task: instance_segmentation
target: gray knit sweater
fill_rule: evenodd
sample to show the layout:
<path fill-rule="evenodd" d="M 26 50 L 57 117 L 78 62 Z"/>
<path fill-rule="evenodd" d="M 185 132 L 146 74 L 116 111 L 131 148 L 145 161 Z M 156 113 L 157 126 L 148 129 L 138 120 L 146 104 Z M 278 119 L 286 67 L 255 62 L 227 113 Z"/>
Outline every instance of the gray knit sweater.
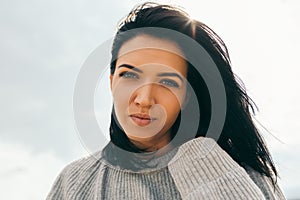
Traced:
<path fill-rule="evenodd" d="M 279 187 L 274 188 L 269 179 L 248 167 L 245 169 L 241 167 L 224 151 L 218 146 L 214 140 L 200 137 L 187 142 L 179 147 L 166 166 L 142 169 L 137 171 L 124 168 L 112 164 L 105 159 L 100 152 L 93 155 L 74 162 L 65 167 L 56 180 L 50 192 L 47 197 L 47 200 L 64 200 L 107 199 L 111 200 L 130 199 L 156 199 L 163 200 L 168 199 L 172 200 L 183 199 L 187 200 L 204 199 L 226 199 L 230 200 L 235 199 L 285 199 Z M 164 155 L 162 159 L 166 159 Z"/>

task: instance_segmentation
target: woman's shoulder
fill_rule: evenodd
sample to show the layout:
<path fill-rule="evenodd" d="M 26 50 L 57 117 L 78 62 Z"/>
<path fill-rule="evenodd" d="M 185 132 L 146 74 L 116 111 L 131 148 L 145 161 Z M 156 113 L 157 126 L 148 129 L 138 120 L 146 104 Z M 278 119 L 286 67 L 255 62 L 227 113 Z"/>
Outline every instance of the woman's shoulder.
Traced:
<path fill-rule="evenodd" d="M 97 167 L 101 163 L 102 157 L 102 151 L 98 151 L 96 152 L 85 156 L 75 160 L 71 162 L 65 166 L 61 173 L 62 175 L 71 176 L 73 175 L 71 174 L 78 174 L 90 171 L 93 168 Z M 81 173 L 78 173 L 79 172 Z"/>
<path fill-rule="evenodd" d="M 180 146 L 177 153 L 174 157 L 170 163 L 174 163 L 178 161 L 179 160 L 196 160 L 207 160 L 212 159 L 218 162 L 224 161 L 228 161 L 228 164 L 232 164 L 235 165 L 231 167 L 237 166 L 235 162 L 232 162 L 232 158 L 220 147 L 214 139 L 205 137 L 199 137 L 188 141 Z"/>
<path fill-rule="evenodd" d="M 101 159 L 102 161 L 101 151 L 89 155 L 81 158 L 71 162 L 71 163 L 67 164 L 59 174 L 56 179 L 46 199 L 64 199 L 64 197 L 68 196 L 76 195 L 76 192 L 81 192 L 80 188 L 92 179 L 95 179 L 97 173 L 94 173 L 98 170 L 101 170 Z"/>
<path fill-rule="evenodd" d="M 246 174 L 245 170 L 226 153 L 217 143 L 214 139 L 210 138 L 202 137 L 198 137 L 187 142 L 180 146 L 177 153 L 171 161 L 170 161 L 168 166 L 170 171 L 175 175 L 179 172 L 185 174 L 193 174 L 193 177 L 197 177 L 196 183 L 200 181 L 203 184 L 205 184 L 226 178 L 227 179 L 231 179 L 237 176 L 244 177 Z M 190 179 L 190 175 L 185 178 Z M 194 175 L 198 174 L 198 176 Z"/>
<path fill-rule="evenodd" d="M 215 197 L 215 199 L 246 199 L 264 199 L 263 195 L 259 189 L 247 174 L 245 170 L 237 163 L 219 146 L 214 139 L 200 137 L 189 141 L 181 145 L 177 153 L 169 165 L 169 170 L 183 197 L 187 199 L 204 199 L 210 196 Z"/>
<path fill-rule="evenodd" d="M 205 186 L 217 185 L 214 192 L 218 192 L 218 189 L 223 187 L 225 182 L 228 187 L 222 189 L 230 191 L 238 191 L 239 195 L 249 195 L 249 192 L 242 191 L 247 187 L 249 191 L 255 192 L 251 198 L 255 199 L 259 199 L 263 198 L 262 195 L 267 199 L 274 200 L 285 199 L 283 194 L 278 185 L 273 186 L 270 179 L 264 175 L 247 166 L 241 166 L 231 158 L 229 154 L 220 147 L 214 139 L 203 137 L 198 137 L 187 142 L 180 146 L 177 153 L 170 163 L 169 168 L 174 177 L 173 178 L 181 184 L 188 181 L 201 183 L 202 187 L 201 186 L 202 191 L 205 191 Z M 191 190 L 192 186 L 187 187 Z M 182 176 L 187 173 L 186 177 Z M 240 183 L 239 185 L 235 185 L 236 183 Z M 210 192 L 213 189 L 209 188 Z M 187 194 L 191 193 L 189 190 Z M 185 181 L 181 180 L 185 178 Z"/>
<path fill-rule="evenodd" d="M 285 199 L 284 195 L 282 191 L 277 183 L 277 181 L 276 179 L 276 183 L 272 183 L 272 179 L 263 174 L 258 172 L 249 166 L 245 166 L 247 165 L 243 166 L 247 173 L 254 182 L 260 189 L 263 193 L 265 195 L 266 199 L 274 200 Z"/>

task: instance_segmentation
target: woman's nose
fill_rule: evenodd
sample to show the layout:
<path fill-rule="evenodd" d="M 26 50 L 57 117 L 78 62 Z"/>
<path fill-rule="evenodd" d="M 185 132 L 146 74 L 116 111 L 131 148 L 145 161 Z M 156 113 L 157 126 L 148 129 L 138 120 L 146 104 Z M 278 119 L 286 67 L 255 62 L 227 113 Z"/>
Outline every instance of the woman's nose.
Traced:
<path fill-rule="evenodd" d="M 134 102 L 137 106 L 144 107 L 150 107 L 155 104 L 154 92 L 154 88 L 153 84 L 148 84 L 139 88 L 135 91 L 134 98 Z"/>

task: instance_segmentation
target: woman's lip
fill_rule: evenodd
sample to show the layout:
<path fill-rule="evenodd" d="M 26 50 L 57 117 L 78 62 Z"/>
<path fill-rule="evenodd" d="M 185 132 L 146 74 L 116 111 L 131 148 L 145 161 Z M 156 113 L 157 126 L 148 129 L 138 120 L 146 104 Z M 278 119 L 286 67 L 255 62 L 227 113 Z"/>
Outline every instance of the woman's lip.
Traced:
<path fill-rule="evenodd" d="M 130 117 L 137 125 L 141 126 L 145 126 L 149 124 L 154 120 L 156 119 L 152 118 L 151 118 L 147 115 L 148 116 L 144 115 L 130 115 Z"/>
<path fill-rule="evenodd" d="M 131 114 L 130 117 L 135 117 L 143 119 L 151 119 L 150 115 L 146 114 L 140 114 L 136 113 L 138 114 Z"/>

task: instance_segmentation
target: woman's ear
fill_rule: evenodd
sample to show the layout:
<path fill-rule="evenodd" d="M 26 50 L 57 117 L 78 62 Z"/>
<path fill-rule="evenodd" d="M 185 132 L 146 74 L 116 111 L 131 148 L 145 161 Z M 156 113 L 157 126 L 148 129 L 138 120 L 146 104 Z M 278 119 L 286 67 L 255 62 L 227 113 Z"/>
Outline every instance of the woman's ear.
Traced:
<path fill-rule="evenodd" d="M 111 73 L 110 78 L 110 88 L 112 91 L 112 85 L 113 75 Z"/>

